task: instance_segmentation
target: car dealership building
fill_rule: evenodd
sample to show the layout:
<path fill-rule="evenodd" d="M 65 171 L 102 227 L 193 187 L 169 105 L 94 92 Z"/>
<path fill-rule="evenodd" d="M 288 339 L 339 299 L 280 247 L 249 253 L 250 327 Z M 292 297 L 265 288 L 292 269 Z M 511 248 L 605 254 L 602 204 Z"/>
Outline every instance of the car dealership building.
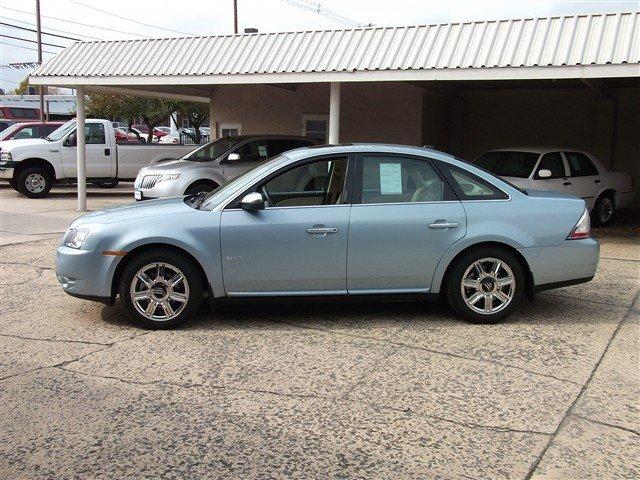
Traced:
<path fill-rule="evenodd" d="M 429 146 L 469 159 L 487 150 L 518 145 L 548 145 L 590 151 L 607 167 L 633 174 L 636 192 L 640 178 L 640 12 L 391 27 L 372 27 L 341 30 L 269 33 L 75 43 L 33 72 L 30 83 L 76 88 L 78 92 L 78 122 L 84 122 L 84 92 L 101 91 L 209 102 L 215 134 L 302 134 L 337 142 L 386 142 Z M 82 165 L 85 159 L 79 147 L 78 160 Z M 636 195 L 635 206 L 640 206 L 640 195 Z"/>

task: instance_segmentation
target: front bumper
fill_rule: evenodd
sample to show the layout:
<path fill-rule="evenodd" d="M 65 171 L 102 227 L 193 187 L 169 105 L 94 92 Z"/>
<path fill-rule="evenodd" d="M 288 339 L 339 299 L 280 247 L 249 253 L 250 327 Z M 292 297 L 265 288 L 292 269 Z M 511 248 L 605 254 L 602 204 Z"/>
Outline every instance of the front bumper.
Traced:
<path fill-rule="evenodd" d="M 134 196 L 136 200 L 144 200 L 161 198 L 178 196 L 182 196 L 187 187 L 184 183 L 181 178 L 174 180 L 169 180 L 156 183 L 152 188 L 141 188 L 139 180 L 136 180 L 134 187 Z"/>
<path fill-rule="evenodd" d="M 14 173 L 14 169 L 17 163 L 13 161 L 2 161 L 0 164 L 0 179 L 9 180 L 13 179 Z"/>
<path fill-rule="evenodd" d="M 595 275 L 599 260 L 599 242 L 592 238 L 576 240 L 567 240 L 558 246 L 523 248 L 518 250 L 525 258 L 533 275 L 534 285 L 539 290 L 554 288 L 553 285 L 561 286 L 588 281 Z"/>
<path fill-rule="evenodd" d="M 121 257 L 103 255 L 97 252 L 75 249 L 62 245 L 57 248 L 55 272 L 62 289 L 67 293 L 73 296 L 101 301 L 105 303 L 112 303 L 112 281 L 116 266 Z"/>

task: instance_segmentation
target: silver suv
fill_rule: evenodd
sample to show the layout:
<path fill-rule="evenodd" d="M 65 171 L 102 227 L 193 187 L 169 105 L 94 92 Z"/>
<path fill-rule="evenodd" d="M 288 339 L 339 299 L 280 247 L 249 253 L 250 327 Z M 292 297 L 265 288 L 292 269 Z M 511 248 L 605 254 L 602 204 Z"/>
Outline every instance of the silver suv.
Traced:
<path fill-rule="evenodd" d="M 135 182 L 134 193 L 136 200 L 140 200 L 185 195 L 211 191 L 230 180 L 270 158 L 289 150 L 319 144 L 317 140 L 305 137 L 277 135 L 265 135 L 263 136 L 239 136 L 222 138 L 206 144 L 189 153 L 181 159 L 145 167 L 140 170 Z"/>

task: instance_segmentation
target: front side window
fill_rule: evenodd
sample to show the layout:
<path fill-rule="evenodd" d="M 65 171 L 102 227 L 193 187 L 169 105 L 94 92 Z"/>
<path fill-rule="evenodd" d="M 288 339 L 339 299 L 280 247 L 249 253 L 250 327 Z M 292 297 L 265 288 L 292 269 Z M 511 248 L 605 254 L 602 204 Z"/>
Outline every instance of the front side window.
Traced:
<path fill-rule="evenodd" d="M 244 144 L 239 146 L 234 152 L 240 154 L 240 161 L 261 161 L 265 160 L 270 156 L 268 150 L 266 141 L 260 140 L 262 141 L 256 141 L 248 142 Z"/>
<path fill-rule="evenodd" d="M 361 200 L 363 204 L 396 203 L 433 202 L 445 200 L 446 192 L 446 185 L 427 161 L 411 158 L 392 156 L 362 156 L 362 179 Z"/>
<path fill-rule="evenodd" d="M 14 134 L 13 139 L 23 139 L 36 138 L 38 137 L 37 130 L 38 126 L 30 126 L 32 127 L 27 127 L 23 128 Z"/>
<path fill-rule="evenodd" d="M 460 200 L 486 200 L 507 199 L 508 195 L 487 181 L 472 173 L 466 170 L 444 162 L 438 162 L 439 167 L 445 174 Z"/>
<path fill-rule="evenodd" d="M 486 170 L 498 176 L 521 178 L 529 178 L 538 158 L 538 153 L 515 151 L 492 151 L 484 154 L 474 160 L 473 163 Z"/>
<path fill-rule="evenodd" d="M 551 177 L 546 177 L 552 179 L 565 177 L 565 171 L 564 162 L 562 156 L 560 152 L 553 152 L 544 154 L 539 164 L 538 169 L 534 178 L 537 179 L 541 179 L 538 174 L 539 171 L 545 169 L 551 171 Z"/>
<path fill-rule="evenodd" d="M 312 206 L 323 205 L 334 205 L 342 203 L 347 170 L 347 158 L 337 158 L 302 165 L 289 170 L 268 181 L 258 189 L 266 199 L 268 206 L 273 207 Z"/>
<path fill-rule="evenodd" d="M 570 168 L 571 176 L 579 177 L 580 176 L 594 176 L 599 174 L 598 170 L 589 158 L 584 154 L 576 152 L 564 152 Z"/>
<path fill-rule="evenodd" d="M 201 162 L 214 160 L 240 143 L 243 139 L 224 137 L 226 138 L 221 138 L 212 142 L 208 143 L 183 157 L 184 160 L 197 161 Z"/>

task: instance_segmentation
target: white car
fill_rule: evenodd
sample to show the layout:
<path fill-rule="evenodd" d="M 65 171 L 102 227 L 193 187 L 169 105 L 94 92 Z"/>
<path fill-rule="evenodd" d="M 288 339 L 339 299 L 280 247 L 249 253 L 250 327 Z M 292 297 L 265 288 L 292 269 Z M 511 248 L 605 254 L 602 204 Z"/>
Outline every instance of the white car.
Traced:
<path fill-rule="evenodd" d="M 602 226 L 609 225 L 612 221 L 616 210 L 629 206 L 635 195 L 631 175 L 621 172 L 609 171 L 592 155 L 586 152 L 572 149 L 553 147 L 514 147 L 489 151 L 476 158 L 473 163 L 521 188 L 554 191 L 569 193 L 584 198 L 595 224 Z"/>

